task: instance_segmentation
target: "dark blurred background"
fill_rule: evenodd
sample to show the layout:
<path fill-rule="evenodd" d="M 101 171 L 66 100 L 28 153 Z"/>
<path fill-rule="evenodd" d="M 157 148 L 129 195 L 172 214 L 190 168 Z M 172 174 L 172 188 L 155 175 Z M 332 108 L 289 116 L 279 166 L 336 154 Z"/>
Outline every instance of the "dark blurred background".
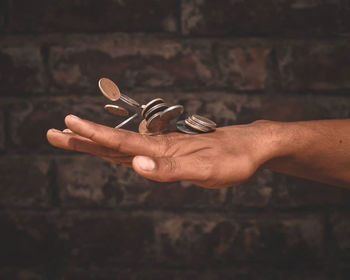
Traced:
<path fill-rule="evenodd" d="M 289 121 L 340 118 L 350 118 L 350 0 L 189 0 L 145 1 L 117 0 L 0 0 L 0 279 L 40 280 L 49 279 L 340 279 L 350 279 L 350 191 L 266 171 L 262 171 L 241 187 L 207 191 L 185 182 L 162 184 L 143 179 L 130 170 L 110 164 L 94 157 L 56 149 L 48 145 L 44 134 L 49 127 L 64 128 L 63 117 L 70 112 L 97 122 L 112 125 L 122 121 L 103 112 L 103 105 L 109 103 L 98 90 L 97 83 L 99 77 L 108 77 L 114 80 L 124 92 L 142 103 L 155 97 L 163 97 L 171 104 L 182 103 L 188 111 L 209 116 L 221 125 L 243 124 L 259 119 Z"/>

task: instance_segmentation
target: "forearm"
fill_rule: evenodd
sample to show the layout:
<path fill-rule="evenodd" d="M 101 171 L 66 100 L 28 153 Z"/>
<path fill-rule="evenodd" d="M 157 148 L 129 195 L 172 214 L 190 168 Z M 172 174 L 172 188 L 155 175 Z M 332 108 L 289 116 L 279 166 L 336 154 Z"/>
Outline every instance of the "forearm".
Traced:
<path fill-rule="evenodd" d="M 338 186 L 346 187 L 350 188 L 350 120 L 325 120 L 321 121 L 311 121 L 286 123 L 272 122 L 266 122 L 265 125 L 269 131 L 268 135 L 272 135 L 267 148 L 269 151 L 267 159 L 261 168 L 264 168 L 279 172 L 322 182 Z"/>

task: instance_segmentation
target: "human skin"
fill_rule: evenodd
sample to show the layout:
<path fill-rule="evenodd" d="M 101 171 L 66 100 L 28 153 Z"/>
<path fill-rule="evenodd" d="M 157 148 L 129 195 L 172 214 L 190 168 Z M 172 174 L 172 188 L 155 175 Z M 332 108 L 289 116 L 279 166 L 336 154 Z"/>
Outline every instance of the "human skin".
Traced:
<path fill-rule="evenodd" d="M 259 169 L 268 169 L 278 172 L 305 178 L 337 186 L 350 188 L 350 120 L 331 120 L 296 122 L 287 123 L 268 121 L 257 121 L 250 124 L 229 126 L 219 128 L 213 133 L 190 135 L 179 133 L 171 133 L 163 135 L 153 136 L 144 135 L 122 129 L 115 129 L 91 122 L 69 114 L 64 120 L 68 129 L 61 131 L 51 128 L 47 133 L 47 139 L 52 145 L 60 148 L 93 154 L 111 162 L 125 166 L 132 167 L 138 174 L 152 180 L 163 182 L 183 180 L 190 181 L 200 186 L 208 188 L 220 188 L 239 185 L 250 178 Z"/>

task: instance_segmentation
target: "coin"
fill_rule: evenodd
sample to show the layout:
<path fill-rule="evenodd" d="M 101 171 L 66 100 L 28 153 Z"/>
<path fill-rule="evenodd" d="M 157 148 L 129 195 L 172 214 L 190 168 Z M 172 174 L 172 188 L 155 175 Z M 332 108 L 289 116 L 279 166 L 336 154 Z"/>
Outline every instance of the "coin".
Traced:
<path fill-rule="evenodd" d="M 164 110 L 161 116 L 161 117 L 163 120 L 167 120 L 169 122 L 174 119 L 178 118 L 184 111 L 184 107 L 181 105 L 174 105 Z"/>
<path fill-rule="evenodd" d="M 120 99 L 127 104 L 133 107 L 137 107 L 137 108 L 141 106 L 138 102 L 128 96 L 124 94 L 120 94 Z"/>
<path fill-rule="evenodd" d="M 144 117 L 147 121 L 152 115 L 154 115 L 155 113 L 162 112 L 167 108 L 168 108 L 166 104 L 167 103 L 159 103 L 161 104 L 157 104 L 153 106 L 145 112 Z"/>
<path fill-rule="evenodd" d="M 101 78 L 98 83 L 99 87 L 101 91 L 105 97 L 112 101 L 117 101 L 120 97 L 121 94 L 120 93 L 119 89 L 115 83 L 109 79 L 107 78 Z"/>
<path fill-rule="evenodd" d="M 120 128 L 128 123 L 132 120 L 136 118 L 138 115 L 138 113 L 136 113 L 130 117 L 115 127 L 116 128 Z"/>
<path fill-rule="evenodd" d="M 188 134 L 198 134 L 198 132 L 193 130 L 186 125 L 184 120 L 181 120 L 176 123 L 176 125 L 177 129 L 182 132 Z"/>
<path fill-rule="evenodd" d="M 146 126 L 149 131 L 153 133 L 159 133 L 165 131 L 168 126 L 168 122 L 166 120 L 162 120 L 161 117 L 162 112 L 158 112 L 153 115 L 147 120 L 147 124 Z"/>
<path fill-rule="evenodd" d="M 149 135 L 154 135 L 154 133 L 151 133 L 147 128 L 147 122 L 146 120 L 142 120 L 139 125 L 138 130 L 140 134 Z"/>
<path fill-rule="evenodd" d="M 128 110 L 127 110 L 124 108 L 116 105 L 112 105 L 108 104 L 109 105 L 105 105 L 104 108 L 107 111 L 112 114 L 120 116 L 128 116 L 129 114 Z"/>
<path fill-rule="evenodd" d="M 212 130 L 212 129 L 201 125 L 193 121 L 192 119 L 188 118 L 184 120 L 185 124 L 190 127 L 197 131 L 204 132 L 208 132 Z"/>
<path fill-rule="evenodd" d="M 216 123 L 209 119 L 205 117 L 199 115 L 193 114 L 195 115 L 191 115 L 190 118 L 196 122 L 202 124 L 202 125 L 207 127 L 214 128 L 217 126 Z"/>
<path fill-rule="evenodd" d="M 144 116 L 147 111 L 153 106 L 157 104 L 164 103 L 165 103 L 163 99 L 161 98 L 158 98 L 154 99 L 149 102 L 145 105 L 143 105 L 143 109 L 141 113 L 142 116 Z"/>

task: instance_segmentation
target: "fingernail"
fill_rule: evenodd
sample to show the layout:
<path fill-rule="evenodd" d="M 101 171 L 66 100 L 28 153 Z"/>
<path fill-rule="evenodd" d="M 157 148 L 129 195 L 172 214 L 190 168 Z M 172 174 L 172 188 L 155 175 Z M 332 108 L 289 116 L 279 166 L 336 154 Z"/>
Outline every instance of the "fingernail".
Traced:
<path fill-rule="evenodd" d="M 69 129 L 64 129 L 63 132 L 66 133 L 74 133 Z"/>
<path fill-rule="evenodd" d="M 147 171 L 151 171 L 155 169 L 155 163 L 151 158 L 142 156 L 138 156 L 136 159 L 136 162 L 137 164 L 142 170 Z"/>
<path fill-rule="evenodd" d="M 69 117 L 71 119 L 76 119 L 76 120 L 80 119 L 80 118 L 72 114 L 70 114 L 66 116 Z"/>
<path fill-rule="evenodd" d="M 52 128 L 49 130 L 52 132 L 58 133 L 62 133 L 62 131 Z"/>

